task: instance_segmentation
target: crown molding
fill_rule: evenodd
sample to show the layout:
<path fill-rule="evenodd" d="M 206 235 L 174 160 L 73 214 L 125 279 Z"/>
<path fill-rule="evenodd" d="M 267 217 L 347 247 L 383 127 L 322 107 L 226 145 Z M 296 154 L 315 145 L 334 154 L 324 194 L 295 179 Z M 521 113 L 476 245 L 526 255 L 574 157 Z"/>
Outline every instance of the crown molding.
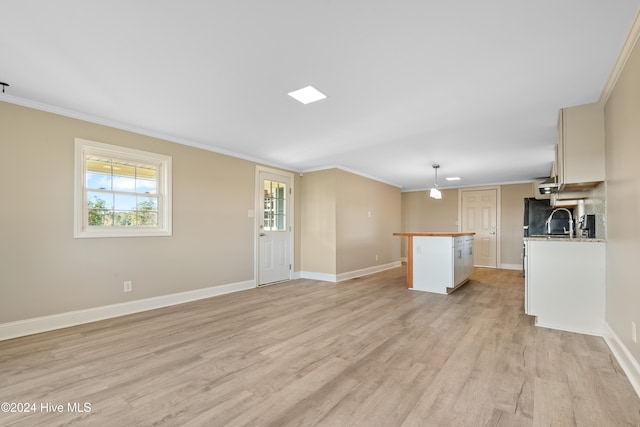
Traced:
<path fill-rule="evenodd" d="M 309 173 L 328 170 L 336 169 L 356 175 L 379 182 L 385 184 L 395 187 L 401 188 L 401 185 L 388 181 L 372 175 L 366 174 L 361 172 L 344 166 L 338 165 L 325 165 L 327 166 L 322 166 L 304 169 L 300 171 L 300 174 Z"/>
<path fill-rule="evenodd" d="M 91 123 L 150 137 L 215 153 L 245 160 L 255 163 L 273 167 L 289 171 L 293 171 L 290 167 L 263 159 L 202 143 L 176 136 L 139 127 L 126 123 L 99 117 L 77 111 L 67 109 L 15 96 L 0 93 L 0 101 L 32 109 Z"/>
<path fill-rule="evenodd" d="M 62 116 L 130 132 L 155 138 L 224 155 L 249 161 L 258 164 L 272 167 L 287 171 L 296 172 L 291 167 L 263 159 L 235 152 L 210 145 L 197 142 L 191 140 L 138 127 L 125 123 L 94 116 L 88 114 L 14 96 L 0 93 L 0 101 Z M 400 185 L 345 167 L 337 165 L 328 165 L 325 166 L 297 171 L 299 173 L 309 172 L 332 169 L 338 169 L 386 184 L 400 188 Z"/>
<path fill-rule="evenodd" d="M 640 7 L 636 12 L 633 22 L 625 40 L 612 70 L 600 96 L 599 102 L 603 107 L 607 102 L 614 89 L 617 82 L 635 46 L 640 38 Z"/>

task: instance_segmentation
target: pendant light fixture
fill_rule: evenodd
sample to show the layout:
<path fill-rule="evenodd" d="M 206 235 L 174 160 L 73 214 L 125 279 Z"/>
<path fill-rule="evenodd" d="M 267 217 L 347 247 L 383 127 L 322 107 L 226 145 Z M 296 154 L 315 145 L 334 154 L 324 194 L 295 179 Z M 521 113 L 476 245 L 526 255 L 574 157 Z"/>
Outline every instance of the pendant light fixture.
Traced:
<path fill-rule="evenodd" d="M 435 169 L 434 170 L 435 175 L 433 187 L 430 190 L 430 197 L 436 199 L 442 199 L 442 194 L 440 190 L 438 189 L 437 180 L 437 173 L 439 166 L 440 168 L 439 164 L 434 164 L 431 166 Z"/>

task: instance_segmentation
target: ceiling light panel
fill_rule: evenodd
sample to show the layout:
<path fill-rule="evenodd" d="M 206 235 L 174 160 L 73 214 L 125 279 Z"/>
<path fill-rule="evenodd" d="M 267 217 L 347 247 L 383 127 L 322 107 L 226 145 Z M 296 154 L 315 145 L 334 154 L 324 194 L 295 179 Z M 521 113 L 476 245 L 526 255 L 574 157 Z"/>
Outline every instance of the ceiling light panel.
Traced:
<path fill-rule="evenodd" d="M 301 89 L 288 93 L 288 95 L 300 102 L 304 104 L 308 104 L 314 102 L 327 98 L 327 96 L 310 85 Z"/>
<path fill-rule="evenodd" d="M 459 177 L 447 177 L 446 180 L 449 181 L 458 181 L 462 179 Z"/>

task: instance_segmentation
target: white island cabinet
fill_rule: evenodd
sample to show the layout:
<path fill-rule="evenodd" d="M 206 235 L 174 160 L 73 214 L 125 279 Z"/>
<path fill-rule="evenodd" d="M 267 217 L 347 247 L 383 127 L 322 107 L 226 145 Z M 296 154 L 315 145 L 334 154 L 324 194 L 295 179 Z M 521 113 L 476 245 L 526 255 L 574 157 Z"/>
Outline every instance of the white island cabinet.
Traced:
<path fill-rule="evenodd" d="M 605 242 L 597 239 L 559 239 L 525 238 L 525 313 L 536 317 L 535 326 L 602 336 L 604 323 L 605 305 Z"/>
<path fill-rule="evenodd" d="M 448 294 L 461 285 L 467 282 L 473 271 L 473 233 L 460 233 L 425 232 L 421 233 L 395 233 L 395 235 L 407 236 L 408 240 L 407 284 L 410 289 L 443 294 Z"/>

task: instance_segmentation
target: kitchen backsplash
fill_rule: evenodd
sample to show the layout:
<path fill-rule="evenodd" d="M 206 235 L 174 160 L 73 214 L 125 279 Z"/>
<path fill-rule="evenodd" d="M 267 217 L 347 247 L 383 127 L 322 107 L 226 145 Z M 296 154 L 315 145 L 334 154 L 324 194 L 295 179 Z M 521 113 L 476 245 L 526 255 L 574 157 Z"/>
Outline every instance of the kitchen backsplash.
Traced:
<path fill-rule="evenodd" d="M 585 201 L 585 214 L 594 214 L 596 223 L 596 238 L 601 239 L 606 239 L 606 182 L 602 182 L 590 191 Z"/>
<path fill-rule="evenodd" d="M 606 239 L 606 182 L 601 182 L 595 187 L 589 190 L 577 191 L 562 191 L 562 201 L 565 203 L 570 202 L 577 203 L 578 200 L 584 200 L 584 213 L 590 215 L 595 215 L 596 238 L 601 239 Z M 576 207 L 573 211 L 574 216 L 579 215 Z M 576 227 L 578 218 L 576 217 Z"/>

